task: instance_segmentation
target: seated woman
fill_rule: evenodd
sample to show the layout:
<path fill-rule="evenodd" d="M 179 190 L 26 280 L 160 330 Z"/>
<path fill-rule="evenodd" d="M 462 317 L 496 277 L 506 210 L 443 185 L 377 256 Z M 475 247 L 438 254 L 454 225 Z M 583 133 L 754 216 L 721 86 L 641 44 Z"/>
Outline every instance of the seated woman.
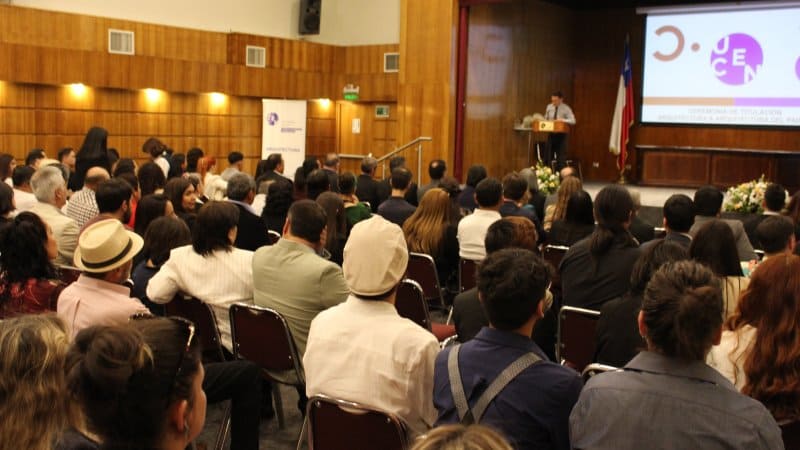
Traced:
<path fill-rule="evenodd" d="M 744 277 L 737 252 L 736 242 L 731 227 L 721 220 L 712 220 L 701 227 L 693 239 L 689 250 L 691 258 L 708 266 L 723 281 L 722 285 L 724 305 L 724 314 L 723 319 L 730 317 L 735 310 L 740 294 L 748 285 L 749 279 Z"/>
<path fill-rule="evenodd" d="M 662 240 L 658 240 L 643 252 L 634 265 L 631 274 L 631 289 L 620 298 L 612 300 L 603 305 L 595 334 L 596 349 L 595 354 L 595 361 L 617 367 L 621 367 L 628 363 L 639 351 L 645 348 L 645 342 L 639 332 L 637 325 L 637 318 L 642 306 L 642 300 L 646 286 L 655 272 L 665 263 L 689 259 L 688 250 L 676 243 Z"/>
<path fill-rule="evenodd" d="M 57 273 L 53 263 L 58 254 L 57 244 L 50 227 L 41 220 L 38 215 L 28 212 L 23 212 L 0 229 L 0 265 L 3 269 L 0 273 L 0 319 L 23 314 L 35 314 L 56 310 L 57 299 L 65 285 L 57 279 Z"/>
<path fill-rule="evenodd" d="M 147 162 L 140 167 L 137 174 L 140 188 L 140 195 L 144 197 L 148 195 L 163 192 L 166 183 L 166 179 L 160 167 L 155 163 L 151 162 Z"/>
<path fill-rule="evenodd" d="M 443 287 L 447 285 L 448 281 L 458 268 L 459 260 L 459 246 L 457 238 L 457 226 L 453 223 L 452 211 L 449 193 L 439 188 L 434 188 L 426 192 L 415 211 L 403 224 L 403 229 L 406 239 L 409 252 L 423 253 L 432 256 L 435 262 L 440 283 Z"/>
<path fill-rule="evenodd" d="M 197 168 L 202 181 L 203 189 L 202 194 L 209 200 L 221 201 L 225 198 L 227 187 L 227 182 L 214 172 L 216 165 L 216 159 L 212 156 L 207 156 L 199 159 Z"/>
<path fill-rule="evenodd" d="M 54 442 L 61 438 L 65 429 L 73 422 L 77 411 L 69 400 L 64 375 L 64 366 L 68 348 L 68 337 L 66 325 L 54 315 L 29 315 L 0 321 L 0 409 L 0 447 L 39 450 L 52 450 Z"/>
<path fill-rule="evenodd" d="M 347 225 L 345 209 L 345 204 L 338 194 L 331 192 L 324 192 L 317 197 L 316 203 L 322 207 L 327 217 L 325 249 L 329 254 L 329 260 L 341 266 L 343 262 L 343 252 L 345 244 L 347 240 Z"/>
<path fill-rule="evenodd" d="M 743 393 L 763 403 L 778 421 L 800 421 L 800 386 L 798 378 L 800 363 L 800 287 L 800 257 L 793 255 L 780 255 L 771 257 L 760 263 L 752 275 L 748 287 L 742 292 L 735 312 L 726 322 L 720 344 L 712 348 L 707 360 L 710 365 L 718 370 Z"/>
<path fill-rule="evenodd" d="M 163 216 L 170 217 L 176 217 L 172 202 L 163 194 L 151 194 L 142 198 L 137 206 L 135 221 L 134 231 L 138 234 L 143 237 L 150 223 L 156 219 Z"/>
<path fill-rule="evenodd" d="M 191 244 L 191 233 L 184 222 L 174 217 L 159 217 L 150 223 L 144 236 L 144 246 L 141 253 L 142 261 L 135 266 L 131 276 L 134 285 L 131 291 L 131 296 L 139 298 L 146 307 L 155 315 L 164 316 L 164 306 L 154 303 L 146 296 L 146 288 L 151 278 L 158 272 L 160 268 L 169 258 L 172 249 Z"/>
<path fill-rule="evenodd" d="M 371 206 L 359 201 L 355 194 L 356 188 L 356 176 L 351 172 L 344 172 L 338 176 L 339 189 L 340 195 L 344 203 L 344 209 L 347 220 L 347 230 L 351 229 L 353 225 L 362 220 L 368 219 L 371 215 Z"/>
<path fill-rule="evenodd" d="M 549 244 L 560 245 L 568 247 L 592 234 L 595 227 L 595 222 L 593 212 L 593 205 L 591 197 L 585 190 L 580 190 L 571 194 L 567 202 L 564 219 L 557 219 L 553 221 L 549 232 L 547 238 Z"/>
<path fill-rule="evenodd" d="M 581 180 L 577 177 L 566 177 L 562 182 L 557 191 L 557 195 L 556 203 L 546 207 L 545 212 L 545 216 L 543 222 L 544 230 L 549 231 L 554 221 L 566 218 L 567 205 L 571 195 L 576 192 L 582 190 L 582 185 Z"/>
<path fill-rule="evenodd" d="M 641 312 L 638 317 L 638 327 L 648 346 L 621 370 L 597 375 L 587 382 L 570 416 L 570 437 L 572 447 L 578 449 L 631 449 L 654 448 L 696 449 L 782 449 L 783 445 L 780 429 L 768 410 L 757 401 L 738 393 L 732 384 L 715 370 L 704 363 L 712 344 L 719 343 L 722 321 L 722 296 L 718 278 L 708 268 L 694 261 L 680 261 L 662 266 L 653 276 L 645 291 Z"/>
<path fill-rule="evenodd" d="M 175 214 L 181 219 L 192 229 L 196 219 L 197 199 L 197 195 L 194 184 L 188 178 L 172 178 L 167 184 L 164 190 L 164 193 L 171 203 L 174 209 Z"/>
<path fill-rule="evenodd" d="M 293 193 L 293 184 L 288 180 L 281 180 L 280 179 L 271 183 L 268 188 L 266 202 L 263 210 L 261 216 L 267 226 L 268 230 L 274 231 L 280 234 L 283 229 L 289 209 L 294 200 Z"/>
<path fill-rule="evenodd" d="M 236 239 L 239 210 L 234 204 L 226 202 L 209 202 L 200 209 L 195 226 L 192 230 L 192 244 L 172 250 L 168 259 L 150 280 L 146 289 L 146 294 L 152 302 L 162 304 L 172 301 L 179 292 L 200 299 L 213 307 L 224 346 L 231 350 L 231 341 L 229 321 L 229 305 L 238 302 L 252 303 L 253 299 L 252 252 L 232 247 Z"/>
<path fill-rule="evenodd" d="M 202 387 L 204 374 L 199 343 L 193 325 L 186 321 L 174 319 L 135 320 L 129 325 L 113 327 L 90 327 L 79 332 L 67 356 L 66 368 L 70 390 L 80 403 L 89 428 L 100 437 L 103 449 L 148 449 L 183 450 L 199 435 L 205 423 L 206 407 L 206 395 Z"/>
<path fill-rule="evenodd" d="M 12 220 L 16 207 L 14 199 L 14 190 L 7 183 L 2 183 L 0 186 L 0 225 L 10 222 Z"/>

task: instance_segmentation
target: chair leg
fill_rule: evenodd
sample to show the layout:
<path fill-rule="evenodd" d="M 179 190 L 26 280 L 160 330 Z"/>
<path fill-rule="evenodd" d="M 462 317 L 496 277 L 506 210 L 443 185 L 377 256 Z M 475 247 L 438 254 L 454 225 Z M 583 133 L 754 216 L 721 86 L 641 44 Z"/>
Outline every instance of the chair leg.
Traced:
<path fill-rule="evenodd" d="M 214 447 L 215 450 L 222 450 L 225 444 L 229 433 L 231 422 L 232 402 L 229 402 L 228 406 L 226 407 L 222 422 L 221 421 L 220 427 Z"/>
<path fill-rule="evenodd" d="M 278 419 L 279 429 L 284 429 L 285 425 L 285 419 L 283 410 L 282 399 L 280 392 L 279 383 L 272 381 L 272 393 L 275 407 Z"/>
<path fill-rule="evenodd" d="M 453 313 L 453 307 L 452 304 L 449 308 L 448 316 L 446 321 L 446 325 L 450 325 L 452 321 Z"/>
<path fill-rule="evenodd" d="M 305 417 L 301 428 L 297 446 L 295 450 L 302 450 L 304 442 L 305 444 L 307 437 L 307 435 L 308 417 Z"/>

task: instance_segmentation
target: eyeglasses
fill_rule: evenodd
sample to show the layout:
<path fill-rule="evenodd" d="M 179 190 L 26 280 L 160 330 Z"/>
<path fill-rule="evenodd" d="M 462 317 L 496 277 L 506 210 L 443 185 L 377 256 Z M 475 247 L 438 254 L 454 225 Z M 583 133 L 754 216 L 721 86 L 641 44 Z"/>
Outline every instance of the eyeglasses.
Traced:
<path fill-rule="evenodd" d="M 169 394 L 167 397 L 168 402 L 175 388 L 186 357 L 190 350 L 192 341 L 194 338 L 196 330 L 194 323 L 188 320 L 178 317 L 170 317 L 169 319 L 182 324 L 185 326 L 188 332 L 187 337 L 183 352 L 181 352 L 174 374 Z"/>

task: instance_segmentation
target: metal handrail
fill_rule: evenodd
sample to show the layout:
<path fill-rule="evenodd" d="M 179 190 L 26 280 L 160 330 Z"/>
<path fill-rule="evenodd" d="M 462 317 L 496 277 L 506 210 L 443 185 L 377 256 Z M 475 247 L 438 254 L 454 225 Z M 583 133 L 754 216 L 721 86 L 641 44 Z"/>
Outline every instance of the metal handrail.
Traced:
<path fill-rule="evenodd" d="M 386 166 L 385 161 L 397 154 L 417 144 L 419 144 L 417 148 L 418 163 L 417 172 L 417 177 L 421 177 L 422 163 L 421 153 L 423 142 L 429 142 L 433 140 L 431 137 L 424 136 L 420 136 L 401 146 L 378 158 L 377 161 L 382 166 L 382 177 L 386 179 Z M 338 157 L 342 159 L 363 159 L 366 155 L 338 153 Z"/>

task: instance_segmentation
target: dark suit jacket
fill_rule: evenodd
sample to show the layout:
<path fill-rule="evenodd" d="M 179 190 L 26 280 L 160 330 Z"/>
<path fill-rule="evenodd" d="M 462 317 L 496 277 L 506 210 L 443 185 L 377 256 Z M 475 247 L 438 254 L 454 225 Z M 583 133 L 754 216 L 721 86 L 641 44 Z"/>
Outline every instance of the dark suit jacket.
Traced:
<path fill-rule="evenodd" d="M 388 199 L 391 195 L 391 187 L 389 179 L 388 177 L 378 183 L 378 198 L 379 196 L 378 204 L 382 203 Z M 418 206 L 417 193 L 418 188 L 417 184 L 412 182 L 409 187 L 404 196 L 404 199 L 410 204 L 414 206 Z"/>
<path fill-rule="evenodd" d="M 749 261 L 757 258 L 757 257 L 744 229 L 743 223 L 739 220 L 733 219 L 719 219 L 722 220 L 730 226 L 733 232 L 737 247 L 737 251 L 740 261 Z M 718 219 L 717 217 L 705 216 L 696 215 L 695 221 L 689 232 L 689 233 L 693 238 L 702 226 L 712 220 Z"/>
<path fill-rule="evenodd" d="M 528 204 L 532 206 L 536 212 L 538 217 L 543 218 L 545 214 L 545 207 L 546 197 L 541 192 L 537 191 L 530 197 Z"/>
<path fill-rule="evenodd" d="M 355 194 L 358 199 L 363 202 L 369 202 L 372 212 L 376 213 L 380 202 L 379 191 L 379 182 L 375 180 L 369 175 L 362 174 L 358 176 Z"/>
<path fill-rule="evenodd" d="M 564 220 L 554 220 L 547 237 L 547 244 L 559 245 L 568 247 L 592 234 L 595 228 L 594 224 L 585 224 L 573 222 L 568 222 Z"/>
<path fill-rule="evenodd" d="M 234 203 L 238 208 L 240 213 L 236 240 L 234 246 L 241 249 L 253 251 L 263 246 L 268 244 L 267 227 L 264 221 L 258 216 L 250 212 L 241 205 Z"/>
<path fill-rule="evenodd" d="M 265 180 L 277 181 L 278 180 L 284 180 L 288 181 L 293 184 L 292 180 L 288 178 L 277 172 L 271 170 L 267 170 L 258 178 L 257 182 L 260 183 Z"/>
<path fill-rule="evenodd" d="M 638 316 L 642 303 L 642 298 L 638 295 L 625 294 L 624 296 L 609 301 L 603 305 L 596 329 L 596 346 L 595 361 L 616 367 L 623 367 L 640 351 L 646 347 L 645 343 L 639 333 L 638 324 Z"/>
<path fill-rule="evenodd" d="M 643 253 L 644 252 L 651 247 L 656 243 L 662 240 L 671 242 L 679 244 L 683 247 L 688 251 L 692 241 L 691 236 L 686 235 L 678 232 L 668 231 L 663 239 L 655 239 L 641 245 L 640 247 Z"/>
<path fill-rule="evenodd" d="M 518 207 L 514 201 L 506 200 L 500 208 L 499 211 L 502 217 L 511 216 L 518 216 L 525 217 L 532 221 L 536 229 L 538 238 L 537 243 L 541 244 L 547 240 L 547 234 L 544 229 L 540 220 L 535 211 L 531 209 L 523 208 Z"/>
<path fill-rule="evenodd" d="M 338 178 L 338 174 L 336 171 L 327 169 L 328 168 L 323 168 L 328 177 L 330 184 L 330 189 L 332 192 L 339 193 Z"/>
<path fill-rule="evenodd" d="M 763 249 L 756 231 L 759 224 L 770 215 L 761 214 L 759 215 L 754 215 L 746 220 L 743 224 L 746 233 L 749 240 L 751 244 L 754 249 Z"/>
<path fill-rule="evenodd" d="M 640 244 L 654 239 L 655 234 L 654 227 L 647 223 L 638 216 L 634 216 L 629 229 L 630 233 L 638 240 Z"/>

